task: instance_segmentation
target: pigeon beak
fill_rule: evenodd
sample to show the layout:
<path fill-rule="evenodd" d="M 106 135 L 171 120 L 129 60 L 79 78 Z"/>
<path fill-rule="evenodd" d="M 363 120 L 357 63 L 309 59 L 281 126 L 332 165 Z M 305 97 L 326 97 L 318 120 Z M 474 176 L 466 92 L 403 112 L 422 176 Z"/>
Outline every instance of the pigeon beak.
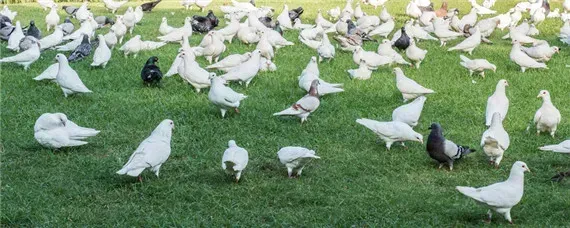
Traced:
<path fill-rule="evenodd" d="M 526 172 L 527 170 L 530 174 L 531 170 L 527 167 L 526 166 Z"/>
<path fill-rule="evenodd" d="M 540 98 L 541 97 L 540 93 L 538 96 L 537 94 L 537 98 Z"/>
<path fill-rule="evenodd" d="M 420 139 L 420 143 L 423 145 L 424 144 L 423 139 Z"/>

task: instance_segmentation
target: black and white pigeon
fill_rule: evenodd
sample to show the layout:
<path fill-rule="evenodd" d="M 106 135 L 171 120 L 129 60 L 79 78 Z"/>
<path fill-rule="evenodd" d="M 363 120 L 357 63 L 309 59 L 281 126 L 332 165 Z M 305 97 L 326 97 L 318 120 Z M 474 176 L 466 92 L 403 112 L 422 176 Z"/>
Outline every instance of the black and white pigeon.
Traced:
<path fill-rule="evenodd" d="M 0 29 L 4 28 L 6 26 L 11 26 L 12 24 L 12 22 L 10 18 L 1 14 L 0 15 Z"/>
<path fill-rule="evenodd" d="M 39 40 L 32 36 L 25 36 L 20 42 L 19 47 L 21 52 L 25 51 L 31 48 L 31 47 L 39 44 Z"/>
<path fill-rule="evenodd" d="M 71 53 L 68 59 L 71 62 L 79 61 L 86 57 L 90 55 L 92 49 L 88 35 L 84 34 L 82 40 L 81 44 Z"/>
<path fill-rule="evenodd" d="M 451 141 L 444 138 L 443 134 L 443 130 L 438 123 L 433 123 L 430 127 L 431 131 L 428 137 L 426 149 L 427 149 L 428 155 L 439 163 L 439 169 L 447 162 L 451 171 L 453 168 L 453 162 L 472 152 L 475 152 L 475 150 L 465 146 L 458 145 Z"/>
<path fill-rule="evenodd" d="M 206 16 L 202 16 L 196 15 L 192 16 L 192 21 L 191 23 L 193 31 L 202 33 L 206 33 L 214 29 L 218 24 L 218 20 L 216 16 L 214 15 L 212 10 L 209 10 L 208 15 Z"/>
<path fill-rule="evenodd" d="M 68 14 L 72 16 L 75 16 L 75 14 L 79 8 L 74 6 L 63 6 L 62 9 Z"/>
<path fill-rule="evenodd" d="M 69 17 L 66 17 L 66 18 L 63 23 L 59 25 L 64 33 L 64 35 L 68 35 L 72 33 L 75 29 L 75 27 L 73 23 L 71 21 Z"/>
<path fill-rule="evenodd" d="M 41 40 L 41 32 L 35 25 L 35 24 L 34 20 L 31 20 L 27 29 L 24 33 L 27 36 L 32 36 L 39 40 L 40 38 Z"/>
<path fill-rule="evenodd" d="M 0 39 L 7 41 L 12 33 L 14 32 L 16 27 L 12 25 L 8 22 L 0 22 L 0 25 L 2 25 L 0 29 Z"/>
<path fill-rule="evenodd" d="M 142 4 L 141 3 L 141 7 L 143 12 L 151 12 L 154 7 L 163 0 L 158 0 L 156 1 L 150 2 Z"/>
<path fill-rule="evenodd" d="M 356 26 L 352 20 L 348 19 L 347 21 L 346 19 L 347 27 L 347 35 L 357 35 L 361 37 L 363 41 L 375 41 L 375 40 L 371 38 L 363 31 Z"/>
<path fill-rule="evenodd" d="M 411 38 L 407 35 L 405 27 L 402 27 L 401 30 L 401 34 L 400 38 L 397 39 L 392 46 L 394 46 L 400 50 L 405 50 L 409 47 L 411 42 Z"/>
<path fill-rule="evenodd" d="M 141 77 L 144 83 L 147 84 L 155 84 L 159 83 L 163 76 L 162 71 L 161 73 L 160 69 L 156 64 L 160 60 L 155 56 L 151 56 L 147 61 L 142 69 L 141 73 Z"/>
<path fill-rule="evenodd" d="M 105 16 L 98 16 L 93 19 L 98 23 L 99 27 L 103 27 L 107 25 L 112 25 L 116 22 L 109 17 Z"/>
<path fill-rule="evenodd" d="M 289 18 L 290 18 L 292 22 L 296 19 L 299 18 L 304 11 L 302 7 L 298 7 L 298 8 L 290 10 L 288 13 L 289 14 Z"/>
<path fill-rule="evenodd" d="M 270 17 L 265 16 L 263 17 L 259 17 L 258 20 L 264 25 L 269 28 L 274 28 L 276 23 L 277 22 L 273 22 L 273 19 Z"/>

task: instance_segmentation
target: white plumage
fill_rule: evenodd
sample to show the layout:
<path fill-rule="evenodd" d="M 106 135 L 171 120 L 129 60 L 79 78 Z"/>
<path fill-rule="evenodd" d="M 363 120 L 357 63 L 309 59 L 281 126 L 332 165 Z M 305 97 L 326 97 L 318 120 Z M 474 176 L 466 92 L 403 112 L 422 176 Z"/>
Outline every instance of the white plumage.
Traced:
<path fill-rule="evenodd" d="M 550 93 L 546 90 L 541 90 L 536 98 L 542 98 L 543 100 L 542 106 L 536 111 L 533 121 L 536 125 L 537 131 L 537 136 L 541 132 L 549 132 L 553 138 L 557 129 L 557 125 L 561 122 L 561 115 L 559 111 L 553 104 L 551 100 Z"/>
<path fill-rule="evenodd" d="M 56 26 L 55 29 L 55 31 L 51 34 L 39 40 L 40 48 L 42 50 L 48 49 L 54 47 L 58 45 L 63 41 L 64 33 L 60 26 Z"/>
<path fill-rule="evenodd" d="M 320 157 L 316 155 L 314 150 L 310 150 L 302 147 L 294 147 L 290 146 L 288 147 L 284 147 L 280 149 L 277 153 L 279 161 L 286 166 L 289 178 L 300 177 L 302 173 L 303 168 L 313 159 L 320 159 Z"/>
<path fill-rule="evenodd" d="M 521 44 L 517 40 L 513 40 L 513 45 L 510 54 L 510 59 L 515 63 L 520 66 L 521 70 L 524 74 L 527 68 L 541 68 L 548 69 L 547 65 L 544 63 L 539 62 L 532 58 L 521 50 Z"/>
<path fill-rule="evenodd" d="M 230 140 L 228 143 L 228 148 L 224 151 L 222 159 L 222 169 L 226 171 L 226 173 L 233 175 L 235 179 L 238 183 L 243 171 L 246 167 L 248 163 L 249 158 L 247 150 L 243 148 L 238 146 L 234 140 Z"/>
<path fill-rule="evenodd" d="M 100 131 L 94 129 L 81 127 L 69 120 L 65 114 L 61 113 L 44 113 L 36 120 L 34 127 L 34 137 L 42 146 L 53 149 L 57 149 L 65 147 L 81 146 L 87 144 L 83 139 L 97 135 Z"/>
<path fill-rule="evenodd" d="M 57 74 L 59 70 L 59 63 L 54 63 L 44 70 L 41 74 L 34 78 L 34 80 L 38 81 L 43 80 L 55 80 L 57 76 Z"/>
<path fill-rule="evenodd" d="M 100 34 L 98 35 L 99 43 L 99 44 L 94 53 L 93 57 L 93 61 L 90 66 L 102 66 L 104 69 L 111 57 L 112 52 L 111 51 L 107 45 L 105 41 L 104 35 Z"/>
<path fill-rule="evenodd" d="M 485 77 L 485 70 L 491 70 L 496 73 L 496 66 L 485 59 L 474 59 L 472 60 L 463 55 L 459 55 L 461 60 L 460 65 L 468 69 L 470 73 L 470 77 L 474 72 L 479 72 L 482 77 Z"/>
<path fill-rule="evenodd" d="M 261 56 L 261 52 L 258 50 L 254 50 L 250 59 L 238 66 L 233 68 L 227 73 L 221 76 L 224 80 L 229 81 L 240 81 L 240 83 L 245 82 L 246 87 L 247 87 L 259 71 L 259 64 Z"/>
<path fill-rule="evenodd" d="M 570 153 L 570 140 L 566 140 L 558 144 L 552 145 L 548 145 L 541 147 L 539 147 L 540 150 L 547 151 L 551 151 L 559 153 Z"/>
<path fill-rule="evenodd" d="M 292 116 L 296 116 L 301 119 L 301 124 L 306 121 L 309 115 L 317 109 L 320 105 L 319 95 L 317 89 L 320 81 L 316 79 L 311 82 L 311 87 L 308 94 L 303 97 L 295 103 L 288 108 L 280 112 L 272 114 L 275 116 L 281 116 L 285 115 Z"/>
<path fill-rule="evenodd" d="M 413 101 L 408 104 L 405 104 L 395 109 L 392 113 L 392 121 L 396 121 L 401 122 L 407 124 L 411 127 L 415 127 L 418 123 L 420 117 L 424 106 L 424 104 L 427 99 L 425 96 L 420 96 Z"/>
<path fill-rule="evenodd" d="M 394 142 L 417 141 L 423 144 L 423 136 L 415 131 L 408 125 L 404 123 L 396 121 L 388 122 L 382 122 L 374 120 L 368 119 L 362 118 L 364 119 L 357 119 L 356 122 L 362 125 L 371 130 L 381 138 L 386 144 L 387 149 L 390 150 L 391 146 Z"/>
<path fill-rule="evenodd" d="M 394 68 L 393 72 L 395 73 L 396 77 L 396 86 L 398 89 L 402 94 L 405 103 L 409 100 L 414 99 L 418 97 L 423 96 L 427 94 L 435 93 L 435 91 L 426 88 L 422 86 L 413 80 L 405 76 L 403 72 L 400 68 Z"/>
<path fill-rule="evenodd" d="M 79 77 L 76 71 L 72 69 L 69 65 L 67 58 L 62 54 L 57 54 L 56 59 L 59 63 L 57 76 L 56 77 L 56 81 L 63 91 L 65 97 L 72 94 L 77 93 L 91 93 L 92 91 L 87 88 L 83 83 Z"/>
<path fill-rule="evenodd" d="M 490 163 L 498 167 L 503 157 L 505 151 L 509 148 L 510 144 L 510 138 L 508 134 L 505 130 L 502 123 L 502 115 L 498 112 L 492 113 L 492 121 L 490 126 L 482 135 L 481 142 L 480 144 L 488 158 Z"/>
<path fill-rule="evenodd" d="M 25 37 L 21 27 L 20 21 L 16 21 L 16 25 L 14 30 L 10 36 L 8 40 L 8 43 L 7 48 L 13 51 L 19 51 L 20 49 L 19 45 L 21 40 Z"/>
<path fill-rule="evenodd" d="M 27 50 L 13 56 L 7 57 L 0 59 L 0 63 L 6 63 L 11 62 L 24 66 L 24 70 L 26 71 L 28 70 L 30 65 L 40 58 L 40 50 L 39 43 L 35 41 L 32 41 L 32 46 L 28 49 Z"/>
<path fill-rule="evenodd" d="M 490 126 L 494 112 L 499 112 L 501 119 L 501 123 L 506 117 L 508 111 L 509 105 L 509 99 L 507 98 L 505 90 L 507 85 L 508 87 L 509 85 L 508 83 L 504 78 L 497 83 L 495 91 L 487 100 L 486 111 L 485 115 L 486 117 L 486 126 Z"/>
<path fill-rule="evenodd" d="M 51 10 L 45 18 L 46 26 L 46 30 L 49 31 L 51 27 L 55 28 L 59 24 L 60 18 L 57 12 L 57 4 L 56 6 L 55 4 L 51 6 Z"/>
<path fill-rule="evenodd" d="M 220 108 L 222 118 L 224 118 L 226 113 L 228 109 L 234 109 L 239 114 L 239 110 L 240 102 L 248 96 L 236 92 L 230 88 L 224 85 L 226 81 L 220 77 L 211 77 L 211 86 L 210 90 L 208 94 L 208 99 L 215 105 Z"/>
<path fill-rule="evenodd" d="M 182 51 L 178 58 L 182 58 L 182 62 L 178 66 L 178 74 L 186 81 L 194 87 L 198 94 L 202 89 L 210 87 L 211 83 L 211 77 L 216 76 L 216 73 L 210 73 L 204 69 L 200 67 L 198 63 L 195 60 L 195 56 L 191 52 L 187 51 Z"/>

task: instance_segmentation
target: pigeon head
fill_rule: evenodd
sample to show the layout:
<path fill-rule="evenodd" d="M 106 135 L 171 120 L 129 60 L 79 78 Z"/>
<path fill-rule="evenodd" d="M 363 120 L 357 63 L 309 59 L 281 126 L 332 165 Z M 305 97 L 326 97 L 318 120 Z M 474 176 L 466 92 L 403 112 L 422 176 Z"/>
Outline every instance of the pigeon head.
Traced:
<path fill-rule="evenodd" d="M 107 24 L 114 25 L 115 21 L 114 21 L 109 17 L 105 17 L 105 24 Z"/>
<path fill-rule="evenodd" d="M 550 100 L 550 95 L 548 91 L 546 90 L 541 90 L 537 96 L 537 98 L 541 98 L 545 100 Z"/>
<path fill-rule="evenodd" d="M 497 87 L 496 89 L 503 88 L 503 89 L 507 86 L 509 86 L 508 82 L 506 81 L 508 80 L 502 79 L 498 82 Z"/>
<path fill-rule="evenodd" d="M 415 131 L 413 135 L 412 133 L 412 137 L 408 140 L 420 142 L 421 144 L 425 143 L 423 141 L 423 136 L 420 134 L 416 132 Z"/>
<path fill-rule="evenodd" d="M 146 65 L 157 65 L 155 64 L 159 62 L 159 61 L 158 57 L 154 56 L 151 57 L 147 60 Z"/>
<path fill-rule="evenodd" d="M 313 56 L 312 55 L 310 62 L 311 63 L 316 64 L 317 62 L 317 57 Z"/>
<path fill-rule="evenodd" d="M 227 84 L 227 81 L 221 77 L 217 77 L 215 73 L 210 73 L 209 76 L 210 81 L 213 87 L 214 84 L 219 84 L 223 85 Z"/>
<path fill-rule="evenodd" d="M 526 163 L 521 161 L 516 161 L 513 165 L 511 169 L 511 173 L 515 172 L 519 173 L 530 172 L 530 170 Z"/>
<path fill-rule="evenodd" d="M 35 21 L 33 20 L 32 19 L 29 23 L 30 27 L 34 27 L 35 25 Z"/>
<path fill-rule="evenodd" d="M 159 136 L 171 138 L 172 131 L 174 128 L 174 123 L 173 121 L 169 119 L 165 119 L 159 124 L 151 134 L 151 136 Z"/>
<path fill-rule="evenodd" d="M 64 55 L 60 53 L 61 54 L 57 54 L 55 58 L 55 60 L 61 64 L 68 63 L 68 61 L 65 55 Z"/>
<path fill-rule="evenodd" d="M 406 31 L 405 27 L 402 27 L 401 30 L 401 31 L 403 35 Z"/>
<path fill-rule="evenodd" d="M 555 53 L 559 53 L 560 52 L 560 48 L 556 46 L 553 46 L 552 49 Z"/>
<path fill-rule="evenodd" d="M 403 74 L 403 72 L 401 68 L 397 67 L 393 69 L 393 73 L 397 74 L 395 75 L 402 74 Z"/>
<path fill-rule="evenodd" d="M 228 143 L 228 147 L 237 147 L 237 145 L 235 141 L 233 140 L 229 140 Z"/>
<path fill-rule="evenodd" d="M 318 85 L 320 84 L 318 79 L 316 79 L 311 82 L 311 86 L 309 91 L 309 95 L 313 96 L 318 97 Z"/>
<path fill-rule="evenodd" d="M 382 42 L 382 44 L 386 44 L 391 43 L 391 41 L 386 39 L 385 38 Z"/>
<path fill-rule="evenodd" d="M 167 18 L 166 17 L 162 17 L 162 21 L 163 23 L 167 22 Z"/>
<path fill-rule="evenodd" d="M 428 129 L 432 130 L 433 131 L 431 132 L 436 131 L 442 132 L 442 129 L 439 123 L 432 123 Z"/>
<path fill-rule="evenodd" d="M 83 34 L 82 40 L 82 44 L 87 43 L 89 43 L 89 36 L 87 34 Z"/>

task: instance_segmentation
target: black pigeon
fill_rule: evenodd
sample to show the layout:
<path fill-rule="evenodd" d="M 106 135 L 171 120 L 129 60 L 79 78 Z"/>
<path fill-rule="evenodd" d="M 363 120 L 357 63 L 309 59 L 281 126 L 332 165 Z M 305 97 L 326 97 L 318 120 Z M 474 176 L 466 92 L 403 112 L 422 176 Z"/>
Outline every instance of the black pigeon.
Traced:
<path fill-rule="evenodd" d="M 283 35 L 283 31 L 281 27 L 280 26 L 280 22 L 278 21 L 275 22 L 275 27 L 272 29 L 278 32 L 282 37 Z"/>
<path fill-rule="evenodd" d="M 192 16 L 192 23 L 191 21 L 193 31 L 202 33 L 206 33 L 214 29 L 218 24 L 218 20 L 211 10 L 210 9 L 207 16 L 200 16 L 196 15 Z"/>
<path fill-rule="evenodd" d="M 75 14 L 79 8 L 74 6 L 63 6 L 62 8 L 66 13 L 70 15 L 75 16 Z"/>
<path fill-rule="evenodd" d="M 403 50 L 407 49 L 410 45 L 411 40 L 409 36 L 408 36 L 404 27 L 402 27 L 401 30 L 401 36 L 397 39 L 393 45 L 394 46 L 401 50 Z"/>
<path fill-rule="evenodd" d="M 35 22 L 32 20 L 29 25 L 25 33 L 23 33 L 27 36 L 32 36 L 39 40 L 40 38 L 41 40 L 41 33 L 39 29 L 35 26 Z"/>
<path fill-rule="evenodd" d="M 357 35 L 361 37 L 363 41 L 375 41 L 364 32 L 355 25 L 352 20 L 349 19 L 346 21 L 347 25 L 347 34 L 350 35 Z"/>
<path fill-rule="evenodd" d="M 259 17 L 258 20 L 264 25 L 269 28 L 273 28 L 275 27 L 275 23 L 271 17 Z"/>
<path fill-rule="evenodd" d="M 157 1 L 145 3 L 141 5 L 142 11 L 147 12 L 151 12 L 154 7 L 163 0 L 157 0 Z"/>
<path fill-rule="evenodd" d="M 98 23 L 99 27 L 103 27 L 107 25 L 112 25 L 116 22 L 109 17 L 105 16 L 98 16 L 93 19 Z"/>
<path fill-rule="evenodd" d="M 552 181 L 559 182 L 561 181 L 566 177 L 570 176 L 570 171 L 566 171 L 568 172 L 561 172 L 557 174 L 551 178 Z"/>
<path fill-rule="evenodd" d="M 72 62 L 78 61 L 90 55 L 92 47 L 89 41 L 89 37 L 88 36 L 84 34 L 82 40 L 81 44 L 72 52 L 68 58 L 69 61 Z"/>
<path fill-rule="evenodd" d="M 302 7 L 298 7 L 298 8 L 290 10 L 288 13 L 289 17 L 291 20 L 292 21 L 293 21 L 301 16 L 301 15 L 304 11 Z"/>
<path fill-rule="evenodd" d="M 148 59 L 143 68 L 141 72 L 141 77 L 144 83 L 149 84 L 154 84 L 159 83 L 163 75 L 156 63 L 158 63 L 158 58 L 154 56 L 153 56 Z"/>
<path fill-rule="evenodd" d="M 472 152 L 476 151 L 468 147 L 462 146 L 456 144 L 451 141 L 444 138 L 441 126 L 437 123 L 433 123 L 429 129 L 431 129 L 430 135 L 428 137 L 426 149 L 427 149 L 428 155 L 439 163 L 439 169 L 446 163 L 448 164 L 451 171 L 453 168 L 453 162 Z"/>

